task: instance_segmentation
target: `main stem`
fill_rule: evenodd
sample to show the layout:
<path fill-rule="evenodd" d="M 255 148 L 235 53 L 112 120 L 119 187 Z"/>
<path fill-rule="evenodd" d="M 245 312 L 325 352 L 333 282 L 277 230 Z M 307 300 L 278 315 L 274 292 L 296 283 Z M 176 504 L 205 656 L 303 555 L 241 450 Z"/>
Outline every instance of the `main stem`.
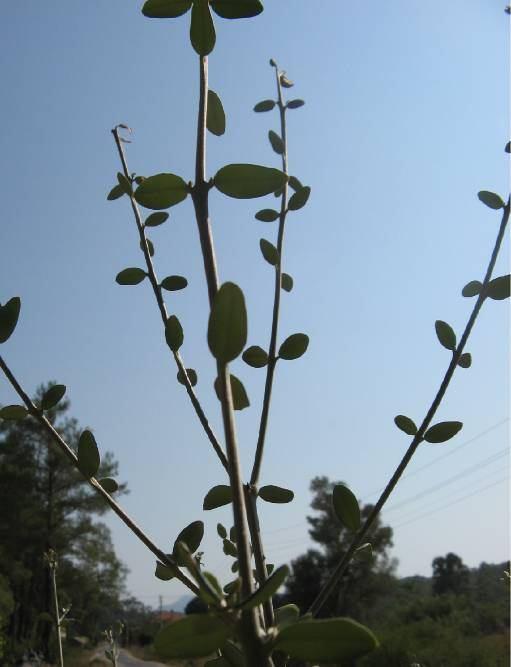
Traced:
<path fill-rule="evenodd" d="M 59 667 L 64 667 L 63 650 L 62 646 L 61 627 L 61 620 L 58 602 L 58 596 L 56 578 L 56 565 L 54 564 L 50 566 L 52 584 L 52 588 L 55 618 L 57 638 L 58 651 L 59 663 Z"/>
<path fill-rule="evenodd" d="M 441 403 L 449 385 L 485 299 L 486 288 L 491 279 L 493 271 L 503 240 L 510 213 L 510 199 L 505 206 L 496 241 L 493 249 L 480 292 L 461 338 L 435 397 L 422 423 L 405 454 L 385 488 L 370 514 L 355 536 L 350 546 L 307 612 L 316 616 L 346 571 L 355 552 L 370 529 L 398 482 L 423 439 L 425 434 Z"/>
<path fill-rule="evenodd" d="M 217 372 L 219 380 L 221 401 L 229 474 L 233 500 L 233 515 L 237 538 L 238 560 L 241 579 L 241 595 L 246 599 L 252 592 L 252 573 L 250 544 L 248 532 L 247 518 L 235 424 L 233 403 L 228 365 L 217 363 Z M 208 77 L 208 58 L 203 56 L 199 58 L 200 68 L 200 90 L 197 135 L 195 183 L 192 190 L 192 194 L 200 240 L 208 291 L 209 303 L 211 308 L 219 286 L 218 274 L 210 222 L 208 197 L 211 186 L 206 180 L 206 136 Z M 271 661 L 263 650 L 258 616 L 255 609 L 242 613 L 242 641 L 245 651 L 246 663 L 248 667 L 270 667 Z"/>

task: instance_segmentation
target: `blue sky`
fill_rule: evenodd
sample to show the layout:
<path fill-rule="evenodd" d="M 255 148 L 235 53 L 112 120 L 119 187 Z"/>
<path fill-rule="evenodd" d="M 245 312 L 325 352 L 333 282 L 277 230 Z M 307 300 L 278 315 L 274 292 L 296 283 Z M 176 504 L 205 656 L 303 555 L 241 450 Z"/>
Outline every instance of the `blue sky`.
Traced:
<path fill-rule="evenodd" d="M 290 170 L 313 189 L 308 206 L 288 220 L 284 268 L 296 279 L 294 292 L 283 295 L 281 336 L 303 331 L 311 337 L 308 353 L 298 361 L 279 364 L 261 482 L 292 487 L 297 497 L 289 506 L 260 505 L 269 560 L 286 563 L 309 547 L 305 518 L 310 504 L 309 481 L 315 474 L 345 480 L 365 502 L 374 501 L 409 443 L 392 422 L 397 413 L 421 420 L 447 367 L 449 354 L 435 339 L 434 320 L 445 319 L 461 334 L 472 304 L 459 294 L 466 281 L 482 278 L 500 218 L 476 199 L 481 188 L 507 194 L 508 84 L 508 22 L 503 3 L 484 0 L 356 2 L 265 1 L 265 13 L 250 21 L 216 21 L 218 44 L 210 59 L 210 86 L 221 95 L 227 115 L 227 135 L 208 138 L 208 173 L 234 161 L 279 166 L 266 137 L 269 129 L 278 130 L 276 113 L 253 114 L 254 103 L 275 95 L 270 56 L 296 81 L 290 96 L 306 99 L 305 107 L 288 113 Z M 199 64 L 188 40 L 189 15 L 170 22 L 144 19 L 138 2 L 38 3 L 25 0 L 5 6 L 0 33 L 0 64 L 3 87 L 0 134 L 3 223 L 0 228 L 0 302 L 18 294 L 24 303 L 18 330 L 1 351 L 28 392 L 50 378 L 67 384 L 74 416 L 93 429 L 102 449 L 114 451 L 132 493 L 122 503 L 165 550 L 185 524 L 200 518 L 206 521 L 205 561 L 223 580 L 230 576 L 214 529 L 218 520 L 230 526 L 229 510 L 202 513 L 202 498 L 210 487 L 226 479 L 199 427 L 167 352 L 149 284 L 120 288 L 113 278 L 125 266 L 141 266 L 142 258 L 127 200 L 105 201 L 119 167 L 109 129 L 123 121 L 135 129 L 127 154 L 131 170 L 146 176 L 166 170 L 192 179 Z M 508 420 L 508 311 L 505 302 L 487 302 L 469 344 L 474 366 L 458 372 L 437 417 L 464 421 L 464 430 L 448 444 L 422 445 L 382 519 L 395 528 L 394 551 L 400 575 L 429 574 L 432 558 L 454 550 L 470 565 L 504 560 L 508 554 Z M 188 200 L 172 210 L 170 222 L 152 232 L 158 275 L 185 274 L 190 287 L 167 300 L 185 327 L 184 359 L 199 372 L 198 394 L 219 434 L 219 405 L 211 388 L 215 370 L 206 344 L 207 300 L 192 205 Z M 275 241 L 276 226 L 255 221 L 253 214 L 273 200 L 240 202 L 212 192 L 211 211 L 221 279 L 238 282 L 247 296 L 250 344 L 268 345 L 273 272 L 260 256 L 259 238 Z M 130 566 L 129 589 L 147 603 L 179 596 L 184 589 L 153 578 L 153 558 L 114 517 L 108 519 L 119 556 Z M 244 470 L 248 471 L 254 449 L 265 373 L 236 362 L 232 368 L 244 382 L 253 405 L 237 417 Z M 0 403 L 14 402 L 13 390 L 0 378 Z M 507 272 L 508 246 L 498 264 L 497 275 Z"/>

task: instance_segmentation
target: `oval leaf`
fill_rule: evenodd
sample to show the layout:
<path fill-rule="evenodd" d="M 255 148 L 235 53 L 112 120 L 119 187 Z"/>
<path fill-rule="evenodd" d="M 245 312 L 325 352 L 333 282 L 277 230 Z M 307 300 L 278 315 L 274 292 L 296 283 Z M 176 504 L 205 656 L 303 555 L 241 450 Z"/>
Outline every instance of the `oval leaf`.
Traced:
<path fill-rule="evenodd" d="M 283 141 L 279 135 L 272 130 L 270 130 L 268 136 L 271 145 L 273 149 L 277 154 L 281 155 L 285 152 L 285 147 Z"/>
<path fill-rule="evenodd" d="M 463 353 L 460 357 L 458 361 L 458 365 L 463 368 L 468 368 L 471 366 L 472 362 L 472 358 L 470 353 Z"/>
<path fill-rule="evenodd" d="M 135 267 L 131 267 L 123 270 L 117 274 L 116 278 L 116 282 L 120 285 L 136 285 L 140 283 L 145 279 L 147 274 L 143 269 Z"/>
<path fill-rule="evenodd" d="M 305 186 L 300 189 L 293 194 L 289 200 L 288 205 L 288 210 L 298 210 L 302 208 L 307 202 L 309 198 L 311 190 L 309 186 Z"/>
<path fill-rule="evenodd" d="M 271 209 L 262 209 L 255 214 L 255 218 L 260 221 L 265 222 L 272 222 L 279 218 L 280 214 L 278 211 Z"/>
<path fill-rule="evenodd" d="M 131 183 L 122 173 L 118 172 L 117 175 L 118 183 L 123 192 L 129 196 L 133 195 L 132 194 L 132 187 Z"/>
<path fill-rule="evenodd" d="M 44 410 L 48 410 L 56 406 L 66 393 L 66 386 L 61 384 L 56 384 L 49 388 L 44 394 L 41 401 L 41 408 Z"/>
<path fill-rule="evenodd" d="M 227 485 L 218 485 L 209 490 L 203 501 L 203 510 L 211 510 L 228 504 L 232 502 L 232 494 L 231 487 Z"/>
<path fill-rule="evenodd" d="M 98 480 L 98 481 L 100 485 L 107 493 L 111 494 L 116 492 L 119 488 L 118 484 L 114 479 L 110 478 L 105 478 Z"/>
<path fill-rule="evenodd" d="M 213 135 L 220 136 L 225 133 L 226 123 L 225 114 L 222 103 L 218 95 L 213 90 L 209 89 L 208 91 L 207 112 L 207 128 Z"/>
<path fill-rule="evenodd" d="M 286 107 L 289 109 L 294 109 L 302 107 L 305 104 L 304 100 L 300 99 L 295 99 L 287 102 Z"/>
<path fill-rule="evenodd" d="M 112 188 L 107 196 L 107 201 L 112 201 L 117 199 L 121 197 L 125 194 L 124 190 L 119 183 Z"/>
<path fill-rule="evenodd" d="M 261 197 L 274 192 L 283 186 L 288 177 L 281 171 L 273 168 L 249 164 L 231 164 L 220 169 L 216 174 L 214 178 L 214 183 L 219 191 L 228 196 L 241 199 Z"/>
<path fill-rule="evenodd" d="M 298 621 L 300 613 L 299 608 L 294 604 L 287 604 L 281 607 L 280 607 L 275 610 L 275 617 L 276 623 L 279 628 L 280 629 Z"/>
<path fill-rule="evenodd" d="M 427 442 L 434 443 L 442 443 L 449 440 L 457 434 L 462 429 L 463 423 L 456 421 L 449 421 L 445 422 L 441 422 L 429 428 L 424 437 Z"/>
<path fill-rule="evenodd" d="M 488 191 L 482 191 L 478 192 L 478 197 L 481 202 L 492 209 L 497 210 L 505 207 L 505 203 L 499 195 L 495 193 Z"/>
<path fill-rule="evenodd" d="M 181 290 L 187 287 L 188 283 L 187 279 L 181 276 L 176 275 L 172 275 L 167 277 L 162 280 L 161 285 L 162 288 L 168 291 L 176 291 Z"/>
<path fill-rule="evenodd" d="M 154 227 L 158 226 L 162 224 L 169 218 L 169 214 L 166 212 L 157 212 L 148 216 L 148 217 L 144 223 L 146 227 Z"/>
<path fill-rule="evenodd" d="M 28 415 L 28 411 L 26 407 L 21 405 L 8 405 L 0 409 L 0 418 L 6 420 L 10 420 L 15 421 L 23 419 Z"/>
<path fill-rule="evenodd" d="M 435 323 L 435 328 L 438 339 L 442 346 L 451 351 L 454 351 L 456 347 L 456 336 L 453 330 L 450 325 L 443 321 L 437 320 Z"/>
<path fill-rule="evenodd" d="M 265 112 L 270 111 L 275 107 L 276 103 L 275 101 L 271 100 L 267 99 L 269 100 L 264 100 L 260 102 L 255 105 L 253 110 L 256 112 Z"/>
<path fill-rule="evenodd" d="M 225 554 L 235 558 L 237 558 L 238 554 L 237 548 L 235 544 L 231 540 L 227 539 L 223 539 L 223 550 Z"/>
<path fill-rule="evenodd" d="M 279 262 L 279 254 L 277 248 L 271 243 L 265 239 L 260 239 L 260 249 L 264 259 L 272 266 L 276 266 Z"/>
<path fill-rule="evenodd" d="M 226 282 L 220 288 L 214 298 L 208 325 L 208 344 L 211 352 L 218 362 L 225 364 L 238 357 L 246 344 L 247 332 L 247 316 L 243 292 L 238 286 L 230 282 Z"/>
<path fill-rule="evenodd" d="M 267 502 L 274 503 L 288 503 L 292 501 L 294 497 L 294 492 L 291 490 L 277 486 L 271 485 L 266 485 L 261 488 L 258 493 L 259 497 Z"/>
<path fill-rule="evenodd" d="M 186 375 L 187 375 L 191 385 L 193 388 L 197 383 L 198 379 L 197 374 L 195 370 L 187 367 L 186 371 Z M 177 374 L 177 379 L 180 384 L 186 385 L 185 379 L 183 374 L 180 369 Z"/>
<path fill-rule="evenodd" d="M 186 564 L 178 555 L 178 550 L 175 546 L 180 542 L 185 544 L 188 548 L 189 551 L 192 555 L 199 547 L 204 535 L 204 523 L 201 521 L 194 521 L 187 526 L 180 532 L 175 541 L 173 554 L 177 561 L 178 565 L 183 566 Z"/>
<path fill-rule="evenodd" d="M 355 531 L 359 529 L 361 521 L 359 504 L 353 492 L 344 484 L 339 484 L 334 487 L 332 497 L 333 507 L 336 515 L 341 522 L 350 530 Z"/>
<path fill-rule="evenodd" d="M 394 418 L 394 422 L 399 429 L 407 434 L 412 436 L 416 434 L 418 429 L 413 420 L 408 417 L 404 415 L 398 415 Z"/>
<path fill-rule="evenodd" d="M 494 279 L 489 282 L 486 289 L 486 293 L 489 298 L 496 300 L 503 300 L 510 297 L 511 291 L 511 275 L 506 275 Z"/>
<path fill-rule="evenodd" d="M 16 327 L 18 321 L 21 305 L 20 297 L 13 297 L 2 306 L 0 304 L 0 343 L 5 343 L 10 338 Z"/>
<path fill-rule="evenodd" d="M 171 580 L 175 576 L 173 568 L 168 567 L 168 566 L 161 563 L 162 562 L 156 561 L 155 576 L 159 579 L 163 581 L 167 581 Z"/>
<path fill-rule="evenodd" d="M 84 430 L 81 434 L 78 443 L 77 460 L 77 466 L 80 472 L 88 479 L 95 476 L 100 466 L 100 457 L 98 448 L 93 434 L 88 430 Z"/>
<path fill-rule="evenodd" d="M 190 31 L 190 41 L 195 51 L 201 56 L 207 56 L 214 48 L 216 40 L 215 30 L 210 11 L 208 0 L 194 0 L 192 8 L 192 13 Z"/>
<path fill-rule="evenodd" d="M 144 241 L 148 252 L 150 257 L 154 256 L 155 249 L 154 251 L 154 245 L 150 239 L 146 237 L 143 241 L 141 239 L 140 243 L 140 247 L 143 252 L 144 250 Z"/>
<path fill-rule="evenodd" d="M 253 368 L 262 368 L 268 364 L 268 355 L 265 350 L 258 346 L 251 346 L 244 351 L 242 357 L 243 361 Z"/>
<path fill-rule="evenodd" d="M 474 280 L 465 285 L 462 291 L 462 296 L 467 297 L 472 297 L 477 295 L 480 293 L 483 286 L 481 282 L 477 280 Z"/>
<path fill-rule="evenodd" d="M 290 292 L 292 291 L 294 282 L 293 283 L 293 279 L 289 274 L 285 273 L 282 273 L 281 278 L 281 286 L 285 291 Z"/>
<path fill-rule="evenodd" d="M 217 526 L 217 532 L 220 538 L 225 539 L 227 538 L 227 531 L 224 526 L 220 523 L 218 523 Z"/>
<path fill-rule="evenodd" d="M 275 643 L 275 648 L 297 659 L 316 661 L 351 661 L 375 649 L 378 645 L 376 637 L 364 626 L 348 618 L 334 618 L 325 620 L 308 619 L 289 625 L 281 630 Z"/>
<path fill-rule="evenodd" d="M 302 190 L 303 186 L 297 177 L 293 176 L 289 176 L 289 184 L 291 188 L 295 191 Z"/>
<path fill-rule="evenodd" d="M 248 610 L 260 605 L 273 596 L 283 583 L 289 574 L 289 568 L 285 565 L 283 565 L 275 570 L 275 571 L 261 586 L 258 590 L 257 590 L 240 605 L 241 609 Z"/>
<path fill-rule="evenodd" d="M 147 178 L 139 185 L 134 194 L 135 198 L 138 203 L 146 208 L 156 210 L 168 208 L 177 204 L 184 200 L 188 194 L 187 186 L 184 180 L 179 176 L 169 173 L 161 173 Z"/>
<path fill-rule="evenodd" d="M 236 376 L 230 374 L 231 390 L 234 410 L 242 410 L 250 406 L 249 399 L 243 384 Z M 214 387 L 218 399 L 221 401 L 220 386 L 219 378 L 215 378 Z"/>
<path fill-rule="evenodd" d="M 205 614 L 192 614 L 163 627 L 157 634 L 154 641 L 154 649 L 161 658 L 184 658 L 205 657 L 211 655 L 215 651 L 222 648 L 228 637 L 232 634 L 234 627 L 216 617 Z"/>
<path fill-rule="evenodd" d="M 142 11 L 143 15 L 150 18 L 175 18 L 187 12 L 192 7 L 192 0 L 146 0 L 143 6 Z"/>
<path fill-rule="evenodd" d="M 263 11 L 263 4 L 258 0 L 210 0 L 211 7 L 217 14 L 223 18 L 231 19 L 248 18 L 256 16 Z"/>
<path fill-rule="evenodd" d="M 178 319 L 175 315 L 171 315 L 168 319 L 165 326 L 165 335 L 166 341 L 168 345 L 173 352 L 177 352 L 183 343 L 184 337 L 183 330 L 181 325 Z"/>
<path fill-rule="evenodd" d="M 278 354 L 279 358 L 286 360 L 293 360 L 302 356 L 307 350 L 309 343 L 309 337 L 301 332 L 290 336 L 284 341 L 280 347 Z"/>

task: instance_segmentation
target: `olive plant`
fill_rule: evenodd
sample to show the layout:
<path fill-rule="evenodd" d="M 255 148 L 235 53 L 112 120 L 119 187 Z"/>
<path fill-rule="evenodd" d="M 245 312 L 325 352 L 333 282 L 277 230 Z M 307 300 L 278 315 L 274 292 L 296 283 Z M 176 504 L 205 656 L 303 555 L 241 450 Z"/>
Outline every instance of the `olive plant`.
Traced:
<path fill-rule="evenodd" d="M 286 665 L 289 659 L 350 663 L 376 647 L 377 639 L 369 629 L 348 618 L 315 619 L 327 598 L 333 592 L 353 558 L 371 558 L 371 545 L 363 540 L 420 444 L 448 442 L 462 427 L 461 421 L 434 422 L 434 417 L 456 369 L 471 367 L 471 356 L 464 348 L 484 302 L 504 299 L 510 296 L 510 276 L 492 277 L 493 271 L 509 218 L 510 204 L 491 192 L 481 191 L 478 198 L 491 209 L 502 210 L 502 220 L 483 280 L 472 280 L 462 289 L 463 296 L 477 298 L 460 340 L 448 323 L 438 320 L 435 325 L 438 341 L 450 353 L 448 366 L 439 389 L 419 426 L 408 416 L 397 415 L 395 426 L 413 439 L 368 519 L 362 525 L 357 497 L 344 483 L 335 486 L 331 500 L 338 520 L 354 533 L 350 546 L 305 616 L 292 603 L 275 610 L 272 598 L 289 574 L 286 566 L 275 568 L 266 562 L 258 515 L 258 502 L 285 503 L 292 501 L 293 491 L 271 484 L 259 485 L 274 379 L 278 363 L 298 359 L 308 350 L 309 336 L 300 332 L 281 337 L 279 331 L 282 293 L 293 290 L 293 278 L 284 271 L 284 241 L 287 216 L 294 215 L 307 204 L 311 189 L 288 171 L 287 113 L 303 106 L 304 100 L 286 97 L 294 84 L 274 60 L 269 60 L 275 77 L 276 95 L 254 105 L 255 113 L 277 112 L 278 129 L 269 131 L 269 143 L 280 160 L 279 168 L 242 163 L 227 164 L 210 177 L 206 174 L 206 144 L 208 131 L 220 137 L 226 130 L 226 119 L 220 96 L 208 87 L 208 56 L 215 47 L 216 35 L 212 14 L 230 20 L 256 17 L 264 10 L 260 0 L 146 0 L 141 13 L 152 19 L 174 19 L 190 12 L 190 42 L 198 57 L 199 95 L 194 181 L 168 172 L 145 177 L 129 170 L 125 147 L 131 129 L 122 123 L 111 130 L 121 164 L 116 183 L 107 196 L 109 200 L 128 199 L 138 233 L 144 266 L 124 268 L 115 279 L 121 286 L 148 282 L 161 318 L 163 334 L 177 369 L 177 380 L 183 387 L 226 476 L 224 483 L 213 486 L 203 500 L 204 511 L 232 504 L 234 527 L 229 531 L 219 523 L 216 528 L 225 554 L 232 558 L 233 581 L 221 584 L 212 572 L 204 571 L 198 551 L 205 530 L 202 520 L 194 520 L 176 536 L 172 554 L 156 546 L 113 498 L 118 484 L 112 479 L 95 479 L 100 463 L 99 450 L 91 430 L 83 431 L 76 453 L 67 444 L 44 416 L 66 393 L 63 384 L 52 387 L 37 406 L 33 403 L 1 356 L 0 366 L 24 404 L 4 407 L 0 412 L 2 419 L 35 418 L 94 489 L 157 558 L 155 574 L 161 580 L 177 579 L 208 605 L 208 613 L 190 616 L 162 628 L 155 639 L 155 648 L 162 657 L 209 657 L 208 666 L 244 665 L 254 667 Z M 197 393 L 199 373 L 185 364 L 182 350 L 185 335 L 182 324 L 166 301 L 166 294 L 186 288 L 188 279 L 180 275 L 157 276 L 154 259 L 154 242 L 147 236 L 152 228 L 164 224 L 170 216 L 166 210 L 191 197 L 196 218 L 209 304 L 209 320 L 205 338 L 216 364 L 217 378 L 213 386 L 221 406 L 223 437 L 215 435 Z M 247 346 L 247 311 L 242 289 L 231 281 L 220 284 L 209 210 L 209 194 L 212 188 L 229 197 L 246 200 L 274 194 L 279 205 L 260 209 L 255 219 L 276 225 L 273 242 L 263 237 L 260 241 L 261 255 L 274 273 L 272 320 L 267 344 Z M 245 482 L 240 464 L 235 414 L 250 404 L 242 381 L 230 372 L 229 364 L 239 357 L 249 366 L 266 374 L 252 472 Z M 6 341 L 15 330 L 21 303 L 16 296 L 0 308 L 0 344 Z"/>

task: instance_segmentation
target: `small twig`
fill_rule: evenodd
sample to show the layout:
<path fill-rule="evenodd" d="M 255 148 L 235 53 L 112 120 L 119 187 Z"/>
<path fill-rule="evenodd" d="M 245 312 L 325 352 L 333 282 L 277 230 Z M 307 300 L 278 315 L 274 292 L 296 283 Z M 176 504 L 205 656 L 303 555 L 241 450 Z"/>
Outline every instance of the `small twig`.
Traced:
<path fill-rule="evenodd" d="M 308 612 L 315 616 L 320 610 L 346 571 L 355 551 L 365 537 L 385 503 L 391 494 L 420 444 L 444 396 L 455 371 L 467 341 L 486 297 L 486 288 L 491 279 L 494 268 L 504 236 L 510 213 L 510 202 L 508 198 L 502 217 L 497 237 L 480 291 L 459 343 L 454 352 L 447 370 L 436 395 L 421 425 L 402 459 L 367 519 L 356 534 L 350 546 L 339 563 L 310 607 Z"/>
<path fill-rule="evenodd" d="M 93 477 L 86 480 L 96 493 L 103 497 L 109 506 L 123 522 L 156 557 L 163 563 L 173 569 L 176 578 L 189 588 L 196 596 L 199 592 L 198 587 L 185 575 L 179 569 L 174 559 L 158 548 L 135 522 L 115 500 L 103 488 L 96 479 Z M 0 367 L 10 383 L 27 408 L 30 414 L 36 419 L 55 442 L 59 448 L 76 469 L 77 467 L 78 459 L 71 447 L 67 444 L 41 411 L 36 407 L 20 385 L 2 357 L 0 355 Z"/>
<path fill-rule="evenodd" d="M 139 208 L 134 196 L 130 196 L 130 200 L 140 238 L 140 246 L 143 252 L 149 278 L 164 326 L 168 318 L 167 310 L 149 251 L 144 227 Z M 197 415 L 223 467 L 228 471 L 227 459 L 211 427 L 188 377 L 185 366 L 179 352 L 172 352 L 180 374 L 183 379 L 185 387 Z M 122 145 L 118 130 L 120 126 L 116 126 L 112 131 L 122 165 L 124 174 L 127 179 L 131 180 L 124 149 Z"/>

